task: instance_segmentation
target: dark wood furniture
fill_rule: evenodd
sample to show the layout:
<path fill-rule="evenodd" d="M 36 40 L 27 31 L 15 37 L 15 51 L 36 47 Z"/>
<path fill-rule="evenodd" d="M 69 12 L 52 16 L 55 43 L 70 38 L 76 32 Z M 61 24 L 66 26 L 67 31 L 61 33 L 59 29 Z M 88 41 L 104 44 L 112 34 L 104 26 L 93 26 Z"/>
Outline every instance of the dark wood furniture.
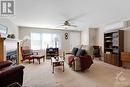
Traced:
<path fill-rule="evenodd" d="M 59 56 L 59 49 L 57 48 L 47 48 L 46 51 L 46 58 L 49 59 L 52 57 L 57 56 Z"/>
<path fill-rule="evenodd" d="M 130 68 L 130 52 L 121 52 L 121 56 L 122 66 L 125 68 Z"/>
<path fill-rule="evenodd" d="M 43 63 L 45 60 L 45 56 L 43 55 L 31 55 L 31 56 L 33 60 L 33 62 L 34 64 L 34 60 L 37 59 L 40 65 L 40 59 L 43 59 Z"/>
<path fill-rule="evenodd" d="M 112 64 L 118 66 L 122 66 L 122 63 L 120 57 L 120 52 L 123 52 L 124 50 L 124 31 L 122 30 L 115 30 L 117 31 L 113 31 L 104 33 L 104 61 L 107 63 Z"/>
<path fill-rule="evenodd" d="M 61 66 L 62 66 L 63 70 L 64 73 L 64 58 L 56 57 L 51 57 L 52 70 L 52 73 L 54 73 L 54 67 Z"/>

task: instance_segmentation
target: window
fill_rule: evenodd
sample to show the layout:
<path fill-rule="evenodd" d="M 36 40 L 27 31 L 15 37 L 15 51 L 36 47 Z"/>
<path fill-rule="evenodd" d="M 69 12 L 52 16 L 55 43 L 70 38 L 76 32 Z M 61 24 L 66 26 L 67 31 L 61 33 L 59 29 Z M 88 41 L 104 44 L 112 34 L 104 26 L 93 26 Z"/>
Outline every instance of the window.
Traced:
<path fill-rule="evenodd" d="M 41 45 L 40 47 L 41 44 L 40 33 L 31 33 L 31 49 L 35 49 L 36 50 L 41 49 Z"/>
<path fill-rule="evenodd" d="M 53 33 L 31 33 L 31 48 L 35 50 L 41 49 L 45 49 L 50 47 L 57 48 L 55 47 L 61 48 L 61 44 L 60 35 Z"/>

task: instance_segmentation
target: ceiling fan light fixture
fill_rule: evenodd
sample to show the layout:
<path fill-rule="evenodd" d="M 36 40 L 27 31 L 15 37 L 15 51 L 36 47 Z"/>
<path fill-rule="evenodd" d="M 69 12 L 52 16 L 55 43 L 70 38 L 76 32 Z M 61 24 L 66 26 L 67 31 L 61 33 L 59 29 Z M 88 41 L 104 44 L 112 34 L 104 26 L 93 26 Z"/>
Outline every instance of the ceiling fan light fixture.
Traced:
<path fill-rule="evenodd" d="M 62 28 L 67 29 L 72 29 L 78 26 L 74 25 L 71 25 L 68 19 L 67 21 L 66 21 L 64 21 L 63 25 L 59 26 Z"/>
<path fill-rule="evenodd" d="M 65 28 L 69 28 L 69 26 L 68 25 L 64 25 Z"/>

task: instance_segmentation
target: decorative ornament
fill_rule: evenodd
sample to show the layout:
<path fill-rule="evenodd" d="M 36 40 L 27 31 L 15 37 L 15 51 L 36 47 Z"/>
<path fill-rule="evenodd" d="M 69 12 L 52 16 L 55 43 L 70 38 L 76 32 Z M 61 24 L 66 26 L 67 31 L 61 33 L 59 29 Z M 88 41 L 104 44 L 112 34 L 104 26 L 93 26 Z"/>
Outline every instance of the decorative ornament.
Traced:
<path fill-rule="evenodd" d="M 65 38 L 67 41 L 68 37 L 68 33 L 65 33 Z"/>

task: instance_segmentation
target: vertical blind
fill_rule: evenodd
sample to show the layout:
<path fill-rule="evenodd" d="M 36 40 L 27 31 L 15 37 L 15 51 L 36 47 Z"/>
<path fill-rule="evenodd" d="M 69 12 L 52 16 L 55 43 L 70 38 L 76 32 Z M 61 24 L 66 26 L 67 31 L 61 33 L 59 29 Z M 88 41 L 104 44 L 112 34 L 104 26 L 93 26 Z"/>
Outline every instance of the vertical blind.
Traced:
<path fill-rule="evenodd" d="M 53 33 L 31 33 L 31 49 L 36 50 L 50 48 L 50 47 L 57 48 L 55 47 L 60 48 L 61 48 L 61 39 L 59 34 Z"/>

